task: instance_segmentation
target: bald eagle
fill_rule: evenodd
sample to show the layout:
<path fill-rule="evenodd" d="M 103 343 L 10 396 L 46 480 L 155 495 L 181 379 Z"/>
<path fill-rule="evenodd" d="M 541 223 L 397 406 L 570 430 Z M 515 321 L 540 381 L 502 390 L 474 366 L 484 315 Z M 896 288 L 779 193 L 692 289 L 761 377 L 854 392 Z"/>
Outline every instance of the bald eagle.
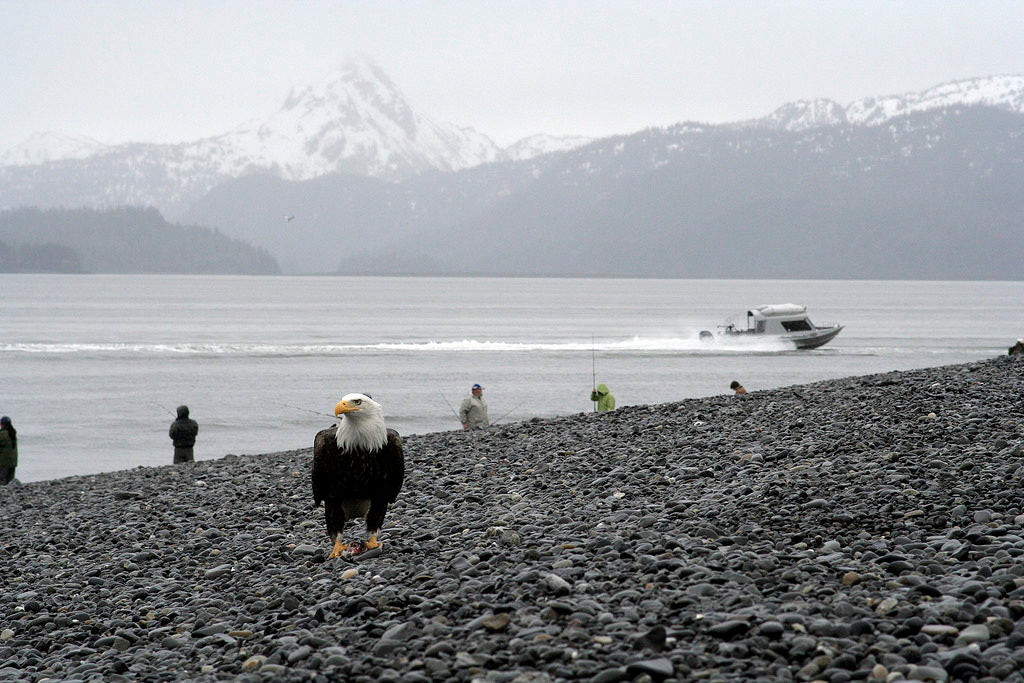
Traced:
<path fill-rule="evenodd" d="M 315 438 L 312 469 L 312 489 L 315 506 L 324 503 L 327 534 L 335 544 L 329 557 L 338 558 L 349 546 L 342 542 L 342 533 L 347 520 L 365 517 L 368 533 L 367 550 L 380 546 L 377 538 L 383 523 L 388 504 L 396 500 L 404 479 L 404 457 L 401 436 L 385 425 L 381 405 L 364 394 L 352 393 L 345 396 L 335 407 L 335 416 L 341 416 L 340 424 L 318 432 Z"/>

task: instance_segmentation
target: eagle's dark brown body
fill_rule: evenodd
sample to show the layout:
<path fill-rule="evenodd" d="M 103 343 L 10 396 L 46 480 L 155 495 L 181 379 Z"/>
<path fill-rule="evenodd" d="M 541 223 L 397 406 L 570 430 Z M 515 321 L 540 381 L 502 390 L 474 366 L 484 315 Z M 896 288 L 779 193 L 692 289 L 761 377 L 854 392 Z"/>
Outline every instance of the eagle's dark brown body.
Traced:
<path fill-rule="evenodd" d="M 374 451 L 358 447 L 342 450 L 337 444 L 337 425 L 316 433 L 312 469 L 313 498 L 316 505 L 324 503 L 327 534 L 338 543 L 347 520 L 365 516 L 369 535 L 374 542 L 383 522 L 388 505 L 396 500 L 404 480 L 404 457 L 401 438 L 395 430 L 387 429 L 387 441 L 382 447 Z"/>

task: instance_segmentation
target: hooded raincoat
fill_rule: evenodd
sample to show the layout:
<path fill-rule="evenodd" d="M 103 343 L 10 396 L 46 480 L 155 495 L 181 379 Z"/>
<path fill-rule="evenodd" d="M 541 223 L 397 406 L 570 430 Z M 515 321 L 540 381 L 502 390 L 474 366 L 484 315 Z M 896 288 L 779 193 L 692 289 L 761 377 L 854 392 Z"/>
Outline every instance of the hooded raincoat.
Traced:
<path fill-rule="evenodd" d="M 597 386 L 596 391 L 592 391 L 590 400 L 597 402 L 598 411 L 607 411 L 615 409 L 615 399 L 606 384 L 602 383 Z"/>

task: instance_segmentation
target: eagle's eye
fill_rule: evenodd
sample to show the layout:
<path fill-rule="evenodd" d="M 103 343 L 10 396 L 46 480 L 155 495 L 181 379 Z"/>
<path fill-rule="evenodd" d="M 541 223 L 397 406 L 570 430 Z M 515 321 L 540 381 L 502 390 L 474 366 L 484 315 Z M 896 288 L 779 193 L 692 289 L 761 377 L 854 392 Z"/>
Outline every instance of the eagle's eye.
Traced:
<path fill-rule="evenodd" d="M 354 401 L 353 401 L 356 405 L 360 405 L 362 401 L 360 400 L 362 399 L 354 399 Z"/>

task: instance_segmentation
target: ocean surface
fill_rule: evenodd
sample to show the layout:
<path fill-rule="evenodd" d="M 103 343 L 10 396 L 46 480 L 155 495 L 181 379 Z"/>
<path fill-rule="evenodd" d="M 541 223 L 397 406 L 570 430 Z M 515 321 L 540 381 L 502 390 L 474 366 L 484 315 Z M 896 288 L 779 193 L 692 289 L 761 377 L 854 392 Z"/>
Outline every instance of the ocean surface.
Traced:
<path fill-rule="evenodd" d="M 200 427 L 195 453 L 198 460 L 309 447 L 317 430 L 332 424 L 333 406 L 346 392 L 366 392 L 383 405 L 388 424 L 404 435 L 459 428 L 454 412 L 474 381 L 483 385 L 492 420 L 506 422 L 592 411 L 589 394 L 594 381 L 608 383 L 620 406 L 663 402 L 726 393 L 733 378 L 752 391 L 846 376 L 958 363 L 1001 355 L 1016 338 L 1024 337 L 1024 282 L 982 282 L 307 277 L 0 274 L 0 413 L 10 415 L 18 432 L 21 482 L 171 463 L 173 451 L 167 433 L 176 405 L 186 403 Z M 745 328 L 745 309 L 762 303 L 805 303 L 815 323 L 838 322 L 846 327 L 836 340 L 817 350 L 797 351 L 779 342 L 701 343 L 698 332 L 732 321 Z"/>

